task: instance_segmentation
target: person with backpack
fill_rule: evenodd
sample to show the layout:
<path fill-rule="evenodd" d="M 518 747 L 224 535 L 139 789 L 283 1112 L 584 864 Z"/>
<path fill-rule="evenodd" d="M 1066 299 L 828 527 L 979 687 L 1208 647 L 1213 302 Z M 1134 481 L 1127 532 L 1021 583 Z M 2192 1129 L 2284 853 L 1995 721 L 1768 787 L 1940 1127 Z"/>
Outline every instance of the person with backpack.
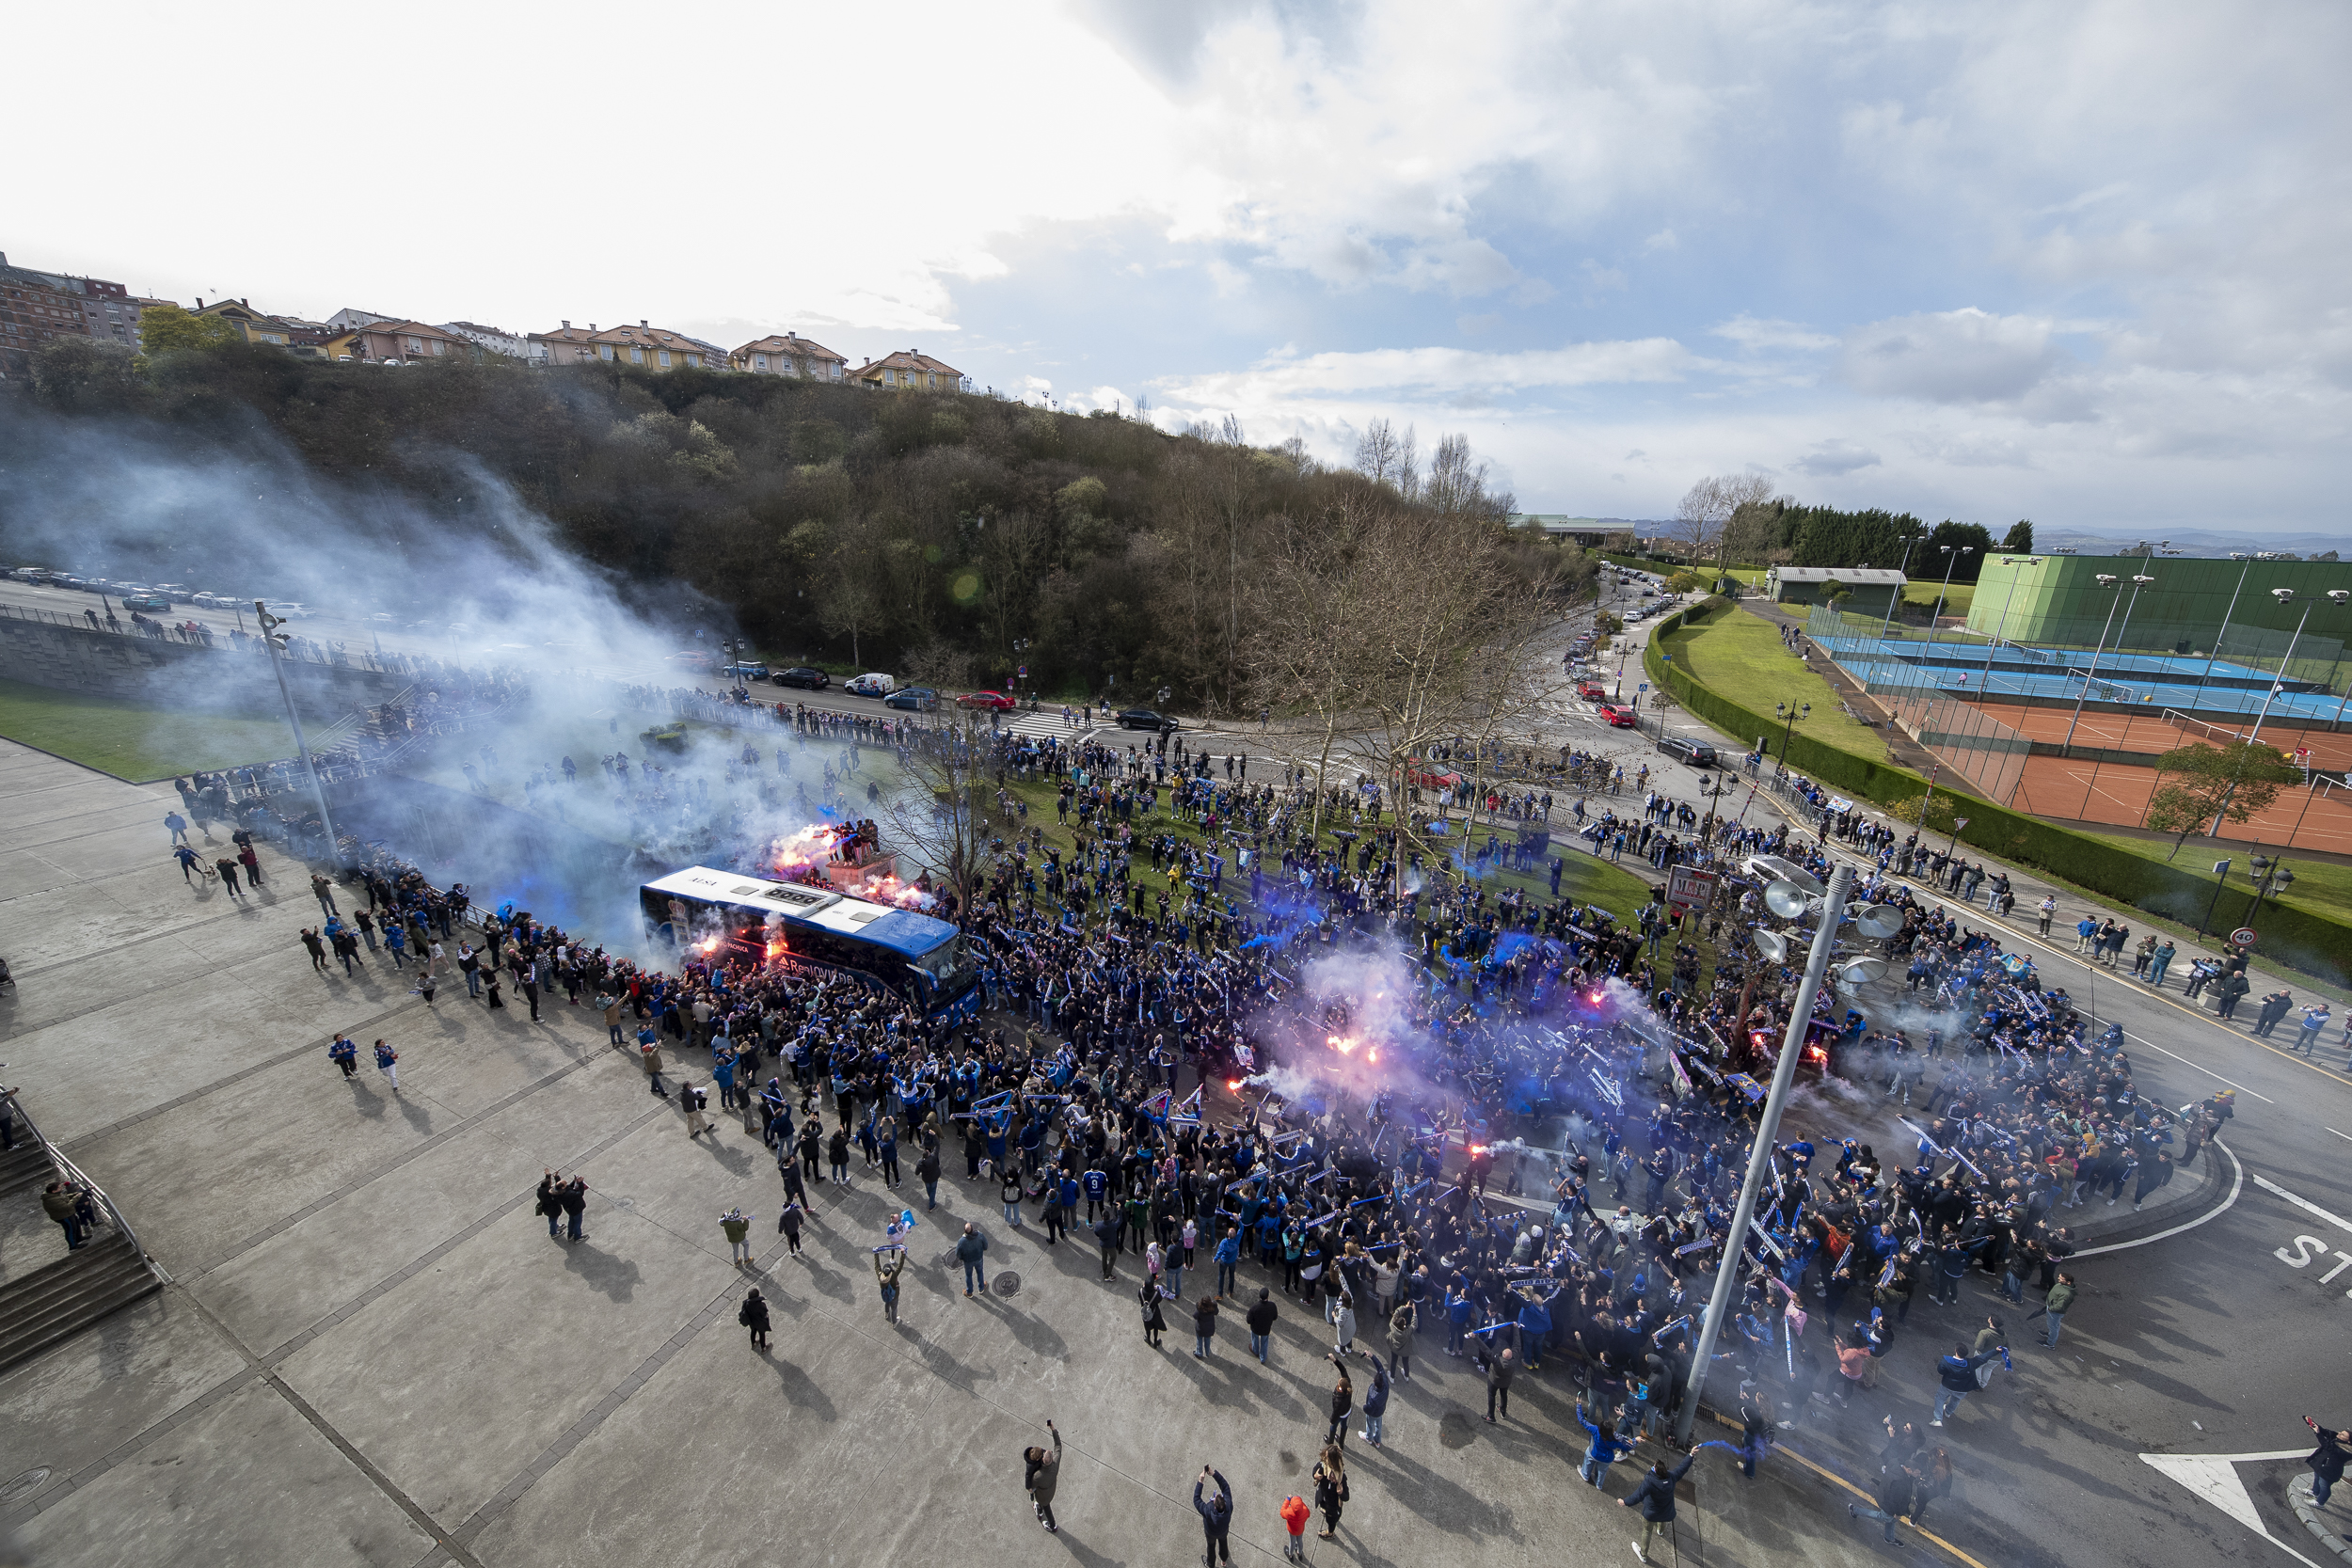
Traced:
<path fill-rule="evenodd" d="M 707 1090 L 690 1083 L 681 1085 L 680 1094 L 681 1102 L 687 1113 L 690 1139 L 698 1137 L 707 1132 L 716 1132 L 704 1113 L 707 1102 Z"/>
<path fill-rule="evenodd" d="M 769 1307 L 760 1290 L 754 1286 L 739 1309 L 739 1323 L 749 1329 L 750 1342 L 755 1349 L 764 1351 L 768 1349 L 771 1322 Z"/>

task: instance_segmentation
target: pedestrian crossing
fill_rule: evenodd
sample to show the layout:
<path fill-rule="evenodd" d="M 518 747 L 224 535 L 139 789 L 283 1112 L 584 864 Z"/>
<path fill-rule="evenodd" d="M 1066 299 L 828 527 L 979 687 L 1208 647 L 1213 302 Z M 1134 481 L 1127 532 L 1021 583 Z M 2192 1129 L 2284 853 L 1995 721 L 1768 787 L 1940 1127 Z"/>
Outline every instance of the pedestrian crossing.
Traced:
<path fill-rule="evenodd" d="M 1025 711 L 1004 716 L 1000 719 L 998 727 L 1005 732 L 1022 736 L 1079 738 L 1091 734 L 1096 726 L 1087 724 L 1078 719 L 1077 710 L 1073 709 L 1071 721 L 1066 722 L 1058 707 L 1029 712 Z"/>

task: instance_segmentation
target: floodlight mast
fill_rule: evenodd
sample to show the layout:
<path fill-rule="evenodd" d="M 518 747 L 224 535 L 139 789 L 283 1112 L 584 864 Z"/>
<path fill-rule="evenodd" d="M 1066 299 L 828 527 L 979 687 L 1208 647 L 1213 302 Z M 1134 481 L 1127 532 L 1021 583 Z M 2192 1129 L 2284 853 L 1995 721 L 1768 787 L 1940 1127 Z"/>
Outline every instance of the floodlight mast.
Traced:
<path fill-rule="evenodd" d="M 254 606 L 262 633 L 283 700 L 302 764 L 309 778 L 326 840 L 327 859 L 339 868 L 342 865 L 340 842 L 333 826 L 322 782 L 314 759 L 309 750 L 280 658 L 289 638 L 276 629 L 286 623 L 267 610 L 264 602 L 256 599 Z"/>
<path fill-rule="evenodd" d="M 1689 1386 L 1675 1422 L 1675 1444 L 1687 1449 L 1719 1330 L 1731 1305 L 1763 1176 L 1771 1164 L 1775 1132 L 1792 1085 L 1795 1066 L 1804 1048 L 1813 1005 L 1831 958 L 1853 874 L 1851 864 L 1840 863 L 1834 870 L 1806 966 L 1794 1003 L 1754 1143 L 1753 1149 L 1692 1360 Z"/>

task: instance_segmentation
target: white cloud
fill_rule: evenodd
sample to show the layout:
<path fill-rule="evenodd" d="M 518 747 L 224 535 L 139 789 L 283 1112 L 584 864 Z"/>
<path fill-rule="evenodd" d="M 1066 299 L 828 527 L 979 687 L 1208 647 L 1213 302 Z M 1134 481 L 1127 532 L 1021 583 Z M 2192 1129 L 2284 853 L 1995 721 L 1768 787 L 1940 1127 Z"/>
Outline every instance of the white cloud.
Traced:
<path fill-rule="evenodd" d="M 2042 319 L 1998 316 L 1972 308 L 1914 315 L 1870 324 L 1848 335 L 1840 366 L 1847 381 L 1874 395 L 1925 399 L 1933 402 L 1983 402 L 2016 398 L 2029 391 L 2064 364 L 2066 357 L 2051 342 L 2051 323 Z"/>
<path fill-rule="evenodd" d="M 1652 234 L 1643 243 L 1644 253 L 1677 250 L 1679 246 L 1679 240 L 1675 230 L 1669 227 Z"/>
<path fill-rule="evenodd" d="M 1490 353 L 1445 347 L 1312 354 L 1278 353 L 1247 369 L 1168 379 L 1161 383 L 1171 399 L 1220 407 L 1309 394 L 1357 394 L 1386 390 L 1422 395 L 1494 394 L 1540 388 L 1671 382 L 1710 365 L 1669 338 L 1571 344 L 1553 350 Z"/>
<path fill-rule="evenodd" d="M 1799 324 L 1783 320 L 1760 319 L 1742 313 L 1710 329 L 1712 335 L 1731 341 L 1751 351 L 1763 349 L 1822 350 L 1836 346 L 1838 340 L 1834 336 L 1814 331 Z"/>
<path fill-rule="evenodd" d="M 1793 465 L 1799 471 L 1814 477 L 1842 477 L 1860 469 L 1881 466 L 1882 460 L 1876 452 L 1844 439 L 1834 439 L 1817 444 L 1808 454 Z"/>

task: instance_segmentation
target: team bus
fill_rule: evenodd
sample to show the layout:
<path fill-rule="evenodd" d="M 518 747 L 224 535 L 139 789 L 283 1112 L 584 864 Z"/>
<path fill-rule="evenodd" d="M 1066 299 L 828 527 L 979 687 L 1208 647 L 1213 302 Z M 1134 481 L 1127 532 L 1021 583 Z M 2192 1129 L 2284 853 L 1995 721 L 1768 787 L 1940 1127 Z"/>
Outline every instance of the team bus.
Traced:
<path fill-rule="evenodd" d="M 641 904 L 649 938 L 680 950 L 728 951 L 760 959 L 787 960 L 846 974 L 886 988 L 918 1008 L 930 1025 L 947 1028 L 977 1016 L 983 999 L 977 973 L 958 927 L 927 915 L 848 895 L 829 889 L 700 866 L 684 869 L 642 885 Z"/>

